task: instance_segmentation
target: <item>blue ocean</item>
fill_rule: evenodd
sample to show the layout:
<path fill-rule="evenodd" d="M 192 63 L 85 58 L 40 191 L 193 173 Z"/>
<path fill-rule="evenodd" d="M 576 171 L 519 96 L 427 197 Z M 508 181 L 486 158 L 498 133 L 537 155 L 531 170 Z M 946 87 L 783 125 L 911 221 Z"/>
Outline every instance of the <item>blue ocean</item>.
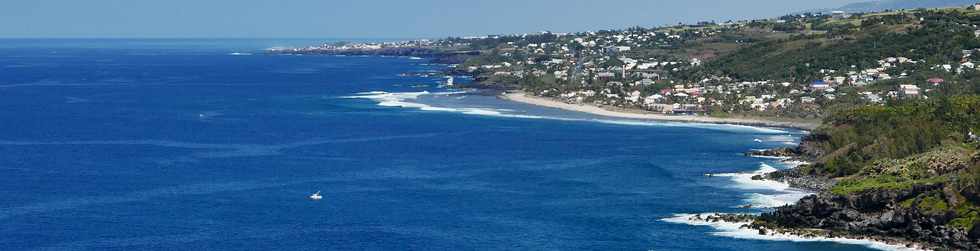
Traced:
<path fill-rule="evenodd" d="M 745 157 L 745 151 L 793 145 L 804 132 L 790 129 L 622 120 L 514 103 L 486 93 L 442 87 L 443 78 L 432 74 L 448 67 L 418 58 L 267 55 L 265 47 L 314 45 L 316 40 L 130 40 L 0 39 L 0 250 L 873 250 L 867 246 L 829 242 L 748 238 L 736 231 L 671 221 L 682 214 L 721 212 L 759 213 L 802 197 L 804 192 L 749 179 L 755 173 L 792 166 L 775 159 Z M 323 200 L 311 200 L 308 196 L 320 190 Z"/>

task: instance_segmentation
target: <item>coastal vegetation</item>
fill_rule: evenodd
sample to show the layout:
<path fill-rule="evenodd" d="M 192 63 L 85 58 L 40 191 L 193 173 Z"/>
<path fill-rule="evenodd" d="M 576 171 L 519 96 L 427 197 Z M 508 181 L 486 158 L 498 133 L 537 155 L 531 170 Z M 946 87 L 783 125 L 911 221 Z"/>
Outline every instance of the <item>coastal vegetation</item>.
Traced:
<path fill-rule="evenodd" d="M 980 127 L 980 95 L 956 96 L 881 106 L 857 107 L 837 112 L 827 117 L 823 126 L 814 131 L 797 151 L 809 151 L 811 156 L 816 156 L 813 164 L 800 167 L 795 171 L 816 177 L 825 177 L 835 180 L 834 185 L 821 193 L 804 199 L 799 203 L 781 208 L 760 217 L 755 225 L 788 228 L 820 228 L 849 234 L 899 237 L 945 249 L 978 249 L 980 225 L 980 140 L 975 133 Z"/>
<path fill-rule="evenodd" d="M 971 135 L 980 130 L 980 96 L 957 96 L 926 101 L 909 102 L 887 106 L 864 106 L 838 112 L 827 117 L 824 126 L 814 133 L 825 140 L 811 142 L 812 146 L 824 154 L 817 165 L 810 169 L 814 174 L 824 174 L 836 177 L 840 177 L 859 173 L 862 168 L 880 160 L 902 158 L 924 153 L 942 145 L 957 146 L 962 149 L 975 148 L 975 143 L 970 142 Z M 958 155 L 962 155 L 963 151 L 947 150 L 940 154 L 943 158 L 953 158 Z M 898 165 L 898 163 L 878 163 L 877 166 Z"/>
<path fill-rule="evenodd" d="M 815 22 L 817 28 L 821 28 L 828 32 L 820 34 L 801 34 L 788 38 L 761 42 L 707 63 L 696 75 L 725 75 L 740 79 L 778 79 L 805 83 L 812 80 L 822 79 L 823 75 L 820 71 L 824 69 L 865 69 L 877 66 L 880 59 L 900 55 L 909 58 L 923 59 L 927 62 L 938 63 L 959 60 L 961 51 L 980 47 L 980 41 L 975 39 L 973 27 L 963 25 L 977 21 L 972 12 L 925 10 L 914 12 L 902 12 L 889 15 L 859 15 L 852 17 L 837 25 L 830 25 L 829 22 L 841 22 L 841 20 Z M 917 70 L 928 70 L 928 64 L 916 64 Z"/>

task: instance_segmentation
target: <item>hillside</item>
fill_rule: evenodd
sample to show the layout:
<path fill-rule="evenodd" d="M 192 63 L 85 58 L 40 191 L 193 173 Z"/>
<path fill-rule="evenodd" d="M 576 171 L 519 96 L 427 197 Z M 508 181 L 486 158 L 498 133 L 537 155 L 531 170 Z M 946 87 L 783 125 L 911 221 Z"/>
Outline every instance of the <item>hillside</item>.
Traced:
<path fill-rule="evenodd" d="M 759 116 L 819 119 L 836 109 L 913 99 L 978 93 L 980 88 L 975 81 L 980 75 L 973 60 L 980 45 L 976 28 L 980 21 L 980 12 L 964 8 L 873 13 L 845 16 L 826 15 L 802 16 L 786 16 L 774 19 L 668 27 L 651 29 L 633 28 L 627 30 L 561 35 L 549 34 L 503 38 L 494 43 L 480 43 L 485 53 L 460 65 L 460 71 L 474 75 L 480 85 L 521 89 L 540 96 L 557 98 L 567 102 L 606 105 L 671 114 L 680 111 L 719 116 Z"/>
<path fill-rule="evenodd" d="M 797 83 L 802 83 L 804 99 L 808 90 L 812 92 L 809 96 L 815 98 L 821 117 L 836 109 L 909 100 L 922 94 L 932 97 L 966 95 L 980 93 L 975 65 L 972 61 L 980 44 L 976 28 L 980 21 L 980 12 L 963 8 L 953 9 L 874 13 L 837 17 L 820 16 L 808 18 L 783 17 L 776 21 L 753 21 L 745 25 L 750 28 L 776 30 L 782 25 L 792 24 L 787 29 L 798 33 L 787 38 L 761 39 L 707 61 L 700 66 L 681 71 L 681 79 L 690 82 L 700 81 L 710 88 L 712 79 L 725 78 L 740 81 L 782 82 L 792 88 Z M 769 115 L 784 116 L 806 115 L 792 111 L 799 108 L 791 104 L 765 110 Z M 788 94 L 782 94 L 777 85 L 767 91 L 747 90 L 756 96 L 789 96 L 798 91 L 790 89 Z M 907 91 L 902 87 L 923 91 L 901 98 Z M 738 111 L 737 105 L 726 110 Z M 819 82 L 825 87 L 816 87 Z"/>
<path fill-rule="evenodd" d="M 980 250 L 980 140 L 975 133 L 980 130 L 980 96 L 961 96 L 952 98 L 925 102 L 910 103 L 887 107 L 864 107 L 838 113 L 828 118 L 825 124 L 803 143 L 804 151 L 816 152 L 815 164 L 801 167 L 795 171 L 815 176 L 832 178 L 837 182 L 827 191 L 802 199 L 799 203 L 762 215 L 755 225 L 778 229 L 826 229 L 841 235 L 891 237 L 923 243 L 935 248 L 957 250 Z"/>

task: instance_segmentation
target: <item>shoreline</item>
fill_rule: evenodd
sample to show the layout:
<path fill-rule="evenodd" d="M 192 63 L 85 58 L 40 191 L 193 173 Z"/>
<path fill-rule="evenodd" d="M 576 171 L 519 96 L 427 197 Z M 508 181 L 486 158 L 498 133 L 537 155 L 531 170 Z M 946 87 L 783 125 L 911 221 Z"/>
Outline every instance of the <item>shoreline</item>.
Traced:
<path fill-rule="evenodd" d="M 813 229 L 772 229 L 753 225 L 752 221 L 745 219 L 751 215 L 738 215 L 714 213 L 702 213 L 698 214 L 676 214 L 671 217 L 659 219 L 663 222 L 693 226 L 706 226 L 714 229 L 713 235 L 718 236 L 739 239 L 754 240 L 802 242 L 829 242 L 853 245 L 859 245 L 878 250 L 913 251 L 920 251 L 933 250 L 928 246 L 918 243 L 900 239 L 873 237 L 875 236 L 837 235 Z"/>
<path fill-rule="evenodd" d="M 759 214 L 753 213 L 712 213 L 679 213 L 667 218 L 660 218 L 662 222 L 692 226 L 707 226 L 715 230 L 709 234 L 717 236 L 739 239 L 753 240 L 801 242 L 830 242 L 834 243 L 865 246 L 869 248 L 888 251 L 922 251 L 933 250 L 929 244 L 893 237 L 843 233 L 835 233 L 831 230 L 799 228 L 775 228 L 764 224 L 760 225 L 755 222 Z M 780 190 L 803 189 L 787 181 L 767 178 L 760 180 L 746 177 L 761 173 L 765 176 L 782 171 L 766 172 L 765 167 L 769 165 L 763 164 L 763 168 L 753 173 L 712 174 L 711 177 L 728 177 L 736 184 L 756 186 L 752 188 L 739 188 L 749 190 L 764 187 L 771 190 Z M 799 163 L 792 159 L 776 157 L 783 163 Z M 798 190 L 807 195 L 819 193 L 814 191 Z M 794 170 L 799 166 L 793 166 L 781 171 Z M 798 204 L 798 200 L 787 205 Z M 756 158 L 769 158 L 767 157 L 752 156 Z M 760 208 L 776 208 L 764 206 Z"/>
<path fill-rule="evenodd" d="M 819 123 L 779 121 L 749 118 L 723 118 L 703 116 L 677 116 L 660 114 L 635 110 L 613 110 L 598 106 L 589 104 L 570 104 L 562 102 L 549 98 L 529 95 L 524 92 L 515 92 L 511 91 L 502 93 L 498 95 L 499 98 L 515 102 L 570 111 L 580 112 L 609 117 L 631 119 L 650 120 L 672 122 L 701 123 L 772 127 L 802 129 L 800 130 L 811 131 L 818 127 Z"/>

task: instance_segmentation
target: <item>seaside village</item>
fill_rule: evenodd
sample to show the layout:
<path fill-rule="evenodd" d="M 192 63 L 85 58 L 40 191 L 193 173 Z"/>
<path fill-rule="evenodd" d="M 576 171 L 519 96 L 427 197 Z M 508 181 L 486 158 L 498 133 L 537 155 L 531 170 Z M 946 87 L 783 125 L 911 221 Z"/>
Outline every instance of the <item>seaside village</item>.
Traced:
<path fill-rule="evenodd" d="M 863 69 L 853 65 L 845 69 L 821 69 L 822 78 L 803 83 L 773 80 L 737 81 L 725 76 L 711 76 L 695 81 L 686 82 L 675 79 L 714 55 L 706 54 L 683 57 L 646 56 L 642 53 L 631 53 L 639 48 L 676 46 L 686 40 L 703 39 L 729 30 L 746 28 L 748 22 L 730 22 L 681 31 L 660 31 L 630 30 L 600 33 L 592 32 L 577 35 L 544 33 L 532 35 L 523 35 L 524 38 L 543 35 L 553 35 L 566 42 L 534 43 L 525 38 L 499 47 L 499 61 L 482 64 L 465 65 L 465 71 L 475 75 L 490 75 L 489 80 L 512 78 L 553 78 L 557 82 L 564 82 L 569 84 L 546 86 L 532 90 L 534 95 L 557 98 L 569 104 L 591 103 L 601 105 L 635 108 L 668 114 L 698 114 L 710 107 L 744 111 L 750 110 L 760 112 L 794 109 L 816 111 L 824 104 L 847 95 L 856 95 L 867 104 L 882 104 L 888 99 L 905 99 L 928 98 L 928 93 L 946 81 L 940 77 L 933 77 L 924 82 L 904 81 L 913 71 L 911 66 L 922 64 L 921 60 L 897 55 L 880 59 L 876 66 Z M 963 50 L 962 61 L 930 66 L 953 74 L 976 70 L 976 64 L 971 60 L 980 50 Z M 891 88 L 856 92 L 840 92 L 842 88 L 867 86 L 882 80 L 899 80 L 897 85 Z M 833 15 L 845 15 L 838 11 Z M 565 41 L 562 37 L 574 37 Z"/>
<path fill-rule="evenodd" d="M 822 108 L 841 99 L 864 104 L 883 104 L 891 100 L 912 99 L 928 99 L 930 92 L 942 86 L 946 80 L 942 77 L 978 70 L 974 60 L 980 53 L 980 49 L 962 50 L 961 60 L 926 66 L 925 60 L 908 55 L 892 55 L 878 59 L 876 65 L 850 65 L 832 69 L 819 69 L 819 75 L 805 80 L 767 79 L 734 79 L 730 76 L 705 74 L 702 65 L 726 51 L 733 51 L 755 36 L 786 38 L 796 35 L 824 34 L 828 31 L 797 28 L 792 24 L 839 21 L 852 22 L 851 14 L 835 11 L 828 13 L 789 15 L 773 19 L 701 23 L 658 28 L 632 28 L 621 30 L 575 33 L 540 32 L 532 34 L 471 37 L 379 43 L 346 43 L 294 49 L 298 52 L 341 52 L 415 48 L 435 48 L 452 51 L 483 51 L 482 55 L 453 66 L 455 72 L 472 75 L 481 83 L 521 88 L 533 95 L 554 98 L 573 104 L 589 104 L 646 110 L 668 114 L 743 113 L 781 114 L 789 112 L 801 117 L 818 117 Z M 926 78 L 910 76 L 923 67 L 940 73 Z M 976 37 L 980 39 L 980 28 L 971 25 Z M 702 48 L 690 48 L 691 42 L 705 44 Z M 874 85 L 881 81 L 888 81 L 886 86 Z M 979 5 L 970 8 L 980 9 Z"/>

